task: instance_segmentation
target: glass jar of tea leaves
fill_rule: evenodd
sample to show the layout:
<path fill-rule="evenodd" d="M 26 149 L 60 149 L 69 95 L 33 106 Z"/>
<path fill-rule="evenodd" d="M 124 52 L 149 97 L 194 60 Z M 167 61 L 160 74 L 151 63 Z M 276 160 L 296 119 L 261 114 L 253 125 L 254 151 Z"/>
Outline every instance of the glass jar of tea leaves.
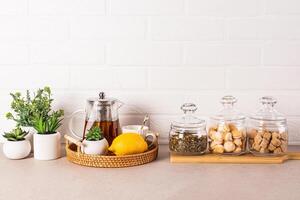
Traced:
<path fill-rule="evenodd" d="M 177 120 L 172 122 L 170 131 L 169 136 L 169 148 L 172 153 L 184 155 L 195 155 L 204 154 L 207 149 L 207 141 L 206 124 L 205 120 L 196 117 L 194 113 L 197 109 L 196 105 L 192 103 L 186 103 L 181 106 L 181 108 L 185 114 Z"/>

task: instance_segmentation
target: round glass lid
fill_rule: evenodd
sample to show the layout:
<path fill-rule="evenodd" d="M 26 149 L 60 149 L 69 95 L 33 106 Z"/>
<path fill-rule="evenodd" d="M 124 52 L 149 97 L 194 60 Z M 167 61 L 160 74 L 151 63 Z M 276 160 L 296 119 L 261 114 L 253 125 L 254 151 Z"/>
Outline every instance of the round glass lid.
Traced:
<path fill-rule="evenodd" d="M 212 117 L 212 119 L 218 120 L 221 121 L 231 121 L 240 120 L 244 120 L 246 117 L 235 108 L 234 105 L 237 101 L 237 100 L 234 96 L 228 95 L 226 96 L 224 96 L 220 101 L 223 106 L 222 110 L 220 110 L 218 114 Z"/>
<path fill-rule="evenodd" d="M 184 113 L 181 117 L 176 120 L 175 119 L 172 123 L 172 127 L 184 129 L 195 128 L 201 127 L 205 126 L 205 120 L 202 119 L 195 116 L 195 111 L 197 110 L 197 106 L 193 103 L 186 103 L 181 106 L 181 109 Z"/>
<path fill-rule="evenodd" d="M 270 121 L 286 121 L 286 120 L 285 116 L 274 109 L 274 107 L 277 102 L 277 100 L 273 97 L 269 96 L 265 96 L 261 98 L 260 97 L 261 106 L 257 111 L 250 116 L 251 119 L 261 120 Z"/>

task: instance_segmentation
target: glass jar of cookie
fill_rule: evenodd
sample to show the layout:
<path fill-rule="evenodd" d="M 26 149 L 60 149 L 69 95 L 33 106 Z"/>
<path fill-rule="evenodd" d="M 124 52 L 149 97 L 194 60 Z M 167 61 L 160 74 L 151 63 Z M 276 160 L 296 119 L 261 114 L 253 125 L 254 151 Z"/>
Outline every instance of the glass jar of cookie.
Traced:
<path fill-rule="evenodd" d="M 267 96 L 261 98 L 260 101 L 262 105 L 259 110 L 257 110 L 254 114 L 249 117 L 249 123 L 247 132 L 248 138 L 248 147 L 251 153 L 255 155 L 263 156 L 274 155 L 281 155 L 287 153 L 288 141 L 288 136 L 287 121 L 285 117 L 280 113 L 274 109 L 274 105 L 277 103 L 276 99 L 272 97 Z"/>
<path fill-rule="evenodd" d="M 237 101 L 236 97 L 230 96 L 225 96 L 220 100 L 223 105 L 223 109 L 216 115 L 210 118 L 210 124 L 208 128 L 208 132 L 209 150 L 211 153 L 222 154 L 236 155 L 240 155 L 246 152 L 246 133 L 245 116 L 235 109 L 234 105 Z"/>
<path fill-rule="evenodd" d="M 170 152 L 177 154 L 186 155 L 200 155 L 205 153 L 207 149 L 207 139 L 206 124 L 205 120 L 200 119 L 194 114 L 197 109 L 196 105 L 192 103 L 186 103 L 181 106 L 181 108 L 184 113 L 180 118 L 172 122 L 170 131 L 169 136 L 169 146 Z"/>

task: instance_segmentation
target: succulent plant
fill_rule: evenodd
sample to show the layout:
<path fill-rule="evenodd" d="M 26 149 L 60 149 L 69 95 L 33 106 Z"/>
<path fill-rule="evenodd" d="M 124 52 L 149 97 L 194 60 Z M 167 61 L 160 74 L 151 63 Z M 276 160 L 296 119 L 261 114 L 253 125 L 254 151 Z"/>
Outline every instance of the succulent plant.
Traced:
<path fill-rule="evenodd" d="M 11 131 L 12 132 L 5 133 L 4 132 L 3 137 L 7 139 L 9 141 L 20 141 L 25 140 L 25 136 L 29 133 L 25 131 L 23 131 L 20 127 L 16 127 L 16 128 Z"/>
<path fill-rule="evenodd" d="M 91 128 L 86 135 L 86 140 L 91 141 L 98 141 L 103 139 L 103 134 L 102 130 L 98 127 L 95 126 Z"/>
<path fill-rule="evenodd" d="M 37 132 L 39 134 L 52 134 L 57 132 L 57 130 L 61 125 L 62 118 L 64 114 L 64 111 L 62 110 L 57 110 L 59 111 L 54 111 L 46 116 L 35 116 L 35 118 L 33 120 L 33 127 Z"/>

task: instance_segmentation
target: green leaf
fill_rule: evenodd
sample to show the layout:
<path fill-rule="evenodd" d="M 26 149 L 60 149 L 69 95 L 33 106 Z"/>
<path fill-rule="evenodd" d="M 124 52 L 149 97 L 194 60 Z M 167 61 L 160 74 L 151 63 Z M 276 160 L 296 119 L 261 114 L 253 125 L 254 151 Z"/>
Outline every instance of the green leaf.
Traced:
<path fill-rule="evenodd" d="M 86 135 L 86 140 L 91 141 L 97 141 L 103 139 L 103 134 L 101 129 L 99 128 L 101 127 L 97 127 L 95 126 L 91 128 Z"/>
<path fill-rule="evenodd" d="M 39 134 L 51 134 L 57 132 L 57 130 L 61 125 L 61 123 L 60 122 L 64 119 L 61 119 L 63 115 L 63 113 L 59 111 L 54 111 L 49 115 L 45 117 L 37 116 L 35 117 L 34 122 L 34 127 Z"/>
<path fill-rule="evenodd" d="M 11 107 L 13 111 L 14 112 L 9 114 L 8 113 L 7 118 L 15 121 L 20 125 L 25 126 L 33 126 L 33 122 L 34 116 L 38 115 L 43 117 L 48 116 L 48 114 L 51 110 L 51 106 L 53 99 L 51 99 L 51 90 L 48 86 L 43 89 L 39 89 L 35 92 L 33 92 L 33 96 L 31 96 L 29 91 L 27 89 L 26 94 L 24 98 L 21 93 L 18 92 L 10 94 L 12 98 Z"/>
<path fill-rule="evenodd" d="M 26 95 L 22 97 L 22 94 L 18 92 L 9 94 L 12 96 L 11 108 L 13 112 L 8 112 L 5 118 L 16 121 L 17 125 L 24 126 L 34 127 L 38 133 L 42 134 L 46 134 L 55 133 L 61 125 L 62 118 L 64 114 L 63 110 L 53 111 L 51 113 L 52 107 L 51 107 L 53 100 L 51 97 L 52 95 L 50 87 L 47 86 L 42 89 L 35 90 L 31 95 L 29 90 L 26 91 Z"/>
<path fill-rule="evenodd" d="M 24 131 L 19 127 L 18 126 L 10 132 L 6 133 L 4 133 L 3 137 L 7 139 L 9 141 L 20 141 L 25 140 L 25 136 L 29 133 L 25 131 Z"/>

